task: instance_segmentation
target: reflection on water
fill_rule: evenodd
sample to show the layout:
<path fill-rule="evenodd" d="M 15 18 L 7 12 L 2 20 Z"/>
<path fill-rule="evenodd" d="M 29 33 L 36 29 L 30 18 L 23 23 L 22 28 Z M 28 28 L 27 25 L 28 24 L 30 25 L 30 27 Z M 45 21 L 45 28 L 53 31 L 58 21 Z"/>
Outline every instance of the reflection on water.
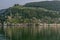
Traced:
<path fill-rule="evenodd" d="M 2 34 L 0 34 L 0 40 L 9 40 Z"/>
<path fill-rule="evenodd" d="M 31 23 L 26 23 L 24 24 L 7 24 L 9 25 L 5 24 L 4 27 L 5 35 L 9 37 L 10 40 L 60 40 L 60 37 L 59 39 L 60 35 L 60 24 L 43 24 L 37 23 L 39 24 L 33 23 L 35 24 Z"/>

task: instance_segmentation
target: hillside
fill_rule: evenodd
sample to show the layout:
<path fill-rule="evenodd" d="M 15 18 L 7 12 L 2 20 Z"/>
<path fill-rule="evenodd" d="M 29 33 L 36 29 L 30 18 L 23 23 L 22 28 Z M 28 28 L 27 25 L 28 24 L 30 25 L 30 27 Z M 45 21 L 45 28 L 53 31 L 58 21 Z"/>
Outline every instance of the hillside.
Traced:
<path fill-rule="evenodd" d="M 10 22 L 10 23 L 22 23 L 25 22 L 26 23 L 26 22 L 41 22 L 41 23 L 60 23 L 60 12 L 57 12 L 57 11 L 47 10 L 48 9 L 40 8 L 40 7 L 39 8 L 35 8 L 35 7 L 23 7 L 23 6 L 14 6 L 7 9 L 5 9 L 3 13 L 1 13 L 2 11 L 0 12 L 0 14 L 2 14 L 2 15 L 0 15 L 0 19 L 5 19 L 6 18 L 5 22 L 7 21 L 7 22 Z M 4 15 L 2 16 L 2 15 Z M 4 17 L 6 17 L 4 18 Z"/>
<path fill-rule="evenodd" d="M 49 10 L 60 11 L 60 1 L 44 1 L 40 2 L 33 2 L 25 4 L 24 6 L 29 7 L 38 7 L 45 8 Z"/>

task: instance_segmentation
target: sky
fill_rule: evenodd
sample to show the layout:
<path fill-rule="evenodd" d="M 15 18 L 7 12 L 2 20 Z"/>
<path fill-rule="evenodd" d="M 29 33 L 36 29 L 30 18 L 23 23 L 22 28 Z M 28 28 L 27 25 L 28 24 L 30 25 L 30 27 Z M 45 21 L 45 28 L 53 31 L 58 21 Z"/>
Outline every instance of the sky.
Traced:
<path fill-rule="evenodd" d="M 33 2 L 42 1 L 48 1 L 46 0 L 0 0 L 0 9 L 5 9 L 10 7 L 14 5 L 15 4 L 19 4 L 23 5 L 29 2 Z M 48 0 L 50 1 L 52 0 Z"/>

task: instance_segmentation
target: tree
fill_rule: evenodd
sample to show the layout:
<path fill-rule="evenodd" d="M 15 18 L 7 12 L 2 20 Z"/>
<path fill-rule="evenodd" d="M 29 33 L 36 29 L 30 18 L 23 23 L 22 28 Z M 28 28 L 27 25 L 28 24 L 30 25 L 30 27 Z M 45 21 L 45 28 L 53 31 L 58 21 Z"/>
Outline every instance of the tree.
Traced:
<path fill-rule="evenodd" d="M 4 31 L 4 23 L 6 19 L 4 15 L 2 15 L 1 14 L 0 19 L 2 25 L 1 29 L 3 33 Z"/>
<path fill-rule="evenodd" d="M 19 4 L 15 4 L 14 6 L 19 6 Z"/>
<path fill-rule="evenodd" d="M 7 19 L 7 15 L 6 17 L 5 10 L 2 14 L 1 12 L 0 18 L 0 22 L 2 26 L 1 29 L 3 33 L 4 31 L 4 23 Z"/>

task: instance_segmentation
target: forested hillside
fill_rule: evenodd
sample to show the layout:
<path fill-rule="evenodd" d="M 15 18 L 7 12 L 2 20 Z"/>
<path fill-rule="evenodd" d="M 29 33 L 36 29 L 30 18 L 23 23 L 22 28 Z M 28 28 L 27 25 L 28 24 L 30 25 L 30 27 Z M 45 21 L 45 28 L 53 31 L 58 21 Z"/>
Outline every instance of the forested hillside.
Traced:
<path fill-rule="evenodd" d="M 21 23 L 34 22 L 47 23 L 60 23 L 60 12 L 49 10 L 43 8 L 37 7 L 39 8 L 31 7 L 24 7 L 20 5 L 14 5 L 14 6 L 4 10 L 6 12 L 0 13 L 1 14 L 0 16 L 0 20 L 1 18 L 1 17 L 3 15 L 2 19 L 3 18 L 4 20 L 4 16 L 6 17 L 5 20 L 6 18 L 5 22 L 17 23 Z"/>
<path fill-rule="evenodd" d="M 33 2 L 25 4 L 24 6 L 29 7 L 39 7 L 49 9 L 49 10 L 60 11 L 60 1 L 44 1 L 40 2 Z"/>

